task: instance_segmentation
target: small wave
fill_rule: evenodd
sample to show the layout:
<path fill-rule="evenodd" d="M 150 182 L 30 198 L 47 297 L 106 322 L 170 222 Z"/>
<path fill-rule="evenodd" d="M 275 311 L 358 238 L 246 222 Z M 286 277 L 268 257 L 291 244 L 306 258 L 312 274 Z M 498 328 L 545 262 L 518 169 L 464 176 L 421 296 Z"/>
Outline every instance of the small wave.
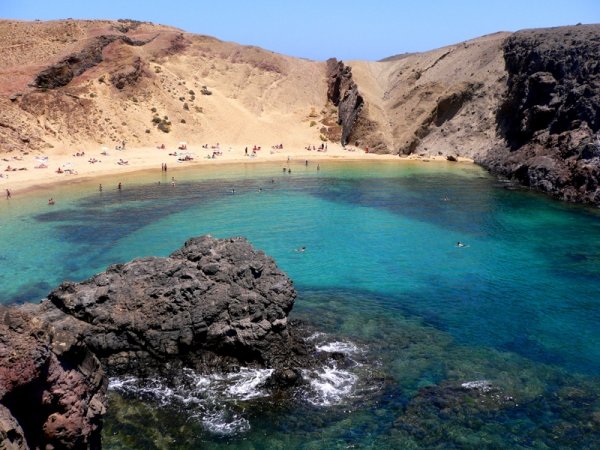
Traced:
<path fill-rule="evenodd" d="M 109 383 L 109 388 L 121 394 L 133 396 L 154 402 L 160 407 L 174 407 L 178 409 L 185 409 L 189 417 L 198 421 L 207 431 L 217 434 L 225 435 L 245 432 L 250 429 L 250 421 L 233 410 L 237 402 L 259 398 L 269 395 L 260 388 L 272 373 L 273 369 L 248 369 L 244 368 L 238 372 L 226 374 L 208 375 L 199 375 L 190 370 L 184 370 L 180 380 L 174 384 L 172 380 L 158 379 L 138 379 L 134 377 L 112 378 Z"/>
<path fill-rule="evenodd" d="M 344 342 L 336 341 L 321 345 L 317 345 L 316 348 L 319 351 L 334 353 L 334 352 L 341 353 L 348 355 L 356 354 L 361 352 L 361 349 L 355 344 L 351 342 Z"/>
<path fill-rule="evenodd" d="M 223 435 L 230 435 L 249 431 L 251 427 L 249 421 L 245 418 L 227 411 L 220 410 L 220 411 L 211 412 L 204 414 L 199 418 L 206 430 L 214 434 Z"/>
<path fill-rule="evenodd" d="M 353 393 L 358 380 L 358 376 L 348 371 L 339 369 L 335 367 L 325 367 L 316 371 L 304 371 L 303 374 L 308 381 L 311 389 L 307 392 L 305 397 L 308 402 L 316 406 L 330 406 L 340 404 L 349 396 Z"/>
<path fill-rule="evenodd" d="M 252 370 L 248 369 L 243 369 L 238 372 L 230 375 L 228 380 L 234 383 L 226 389 L 233 399 L 246 400 L 266 396 L 267 394 L 258 388 L 273 374 L 273 369 Z"/>

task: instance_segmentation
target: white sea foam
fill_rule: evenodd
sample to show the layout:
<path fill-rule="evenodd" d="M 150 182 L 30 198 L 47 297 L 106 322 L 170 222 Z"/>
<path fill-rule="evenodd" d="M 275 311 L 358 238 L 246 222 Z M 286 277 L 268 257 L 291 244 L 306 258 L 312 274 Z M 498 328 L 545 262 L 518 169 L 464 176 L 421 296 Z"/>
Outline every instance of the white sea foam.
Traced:
<path fill-rule="evenodd" d="M 225 435 L 229 435 L 237 433 L 246 432 L 250 430 L 250 424 L 248 420 L 238 415 L 229 413 L 223 410 L 220 410 L 203 414 L 200 419 L 205 429 L 215 434 Z"/>
<path fill-rule="evenodd" d="M 318 351 L 330 352 L 331 353 L 335 352 L 342 353 L 348 355 L 356 354 L 362 351 L 355 343 L 349 342 L 344 342 L 337 341 L 315 346 Z"/>
<path fill-rule="evenodd" d="M 110 380 L 109 388 L 122 394 L 130 395 L 152 401 L 161 407 L 172 406 L 185 409 L 190 418 L 198 420 L 208 431 L 218 434 L 233 434 L 248 431 L 250 427 L 248 420 L 233 411 L 232 407 L 236 402 L 249 400 L 269 395 L 260 387 L 274 371 L 270 369 L 259 369 L 255 370 L 246 368 L 234 373 L 210 375 L 199 375 L 190 370 L 183 371 L 181 383 L 174 383 L 159 379 L 148 379 L 140 380 L 134 377 L 114 378 Z"/>
<path fill-rule="evenodd" d="M 335 367 L 325 367 L 316 371 L 304 371 L 303 375 L 309 381 L 310 389 L 306 394 L 306 400 L 310 403 L 317 406 L 330 406 L 340 404 L 353 393 L 358 380 L 358 376 L 348 371 L 339 369 Z"/>
<path fill-rule="evenodd" d="M 233 382 L 233 384 L 227 388 L 227 392 L 233 398 L 241 400 L 248 400 L 253 398 L 262 397 L 267 395 L 264 391 L 260 390 L 260 386 L 270 377 L 273 372 L 272 369 L 253 370 L 249 369 L 243 369 L 236 373 L 228 375 L 228 381 Z"/>

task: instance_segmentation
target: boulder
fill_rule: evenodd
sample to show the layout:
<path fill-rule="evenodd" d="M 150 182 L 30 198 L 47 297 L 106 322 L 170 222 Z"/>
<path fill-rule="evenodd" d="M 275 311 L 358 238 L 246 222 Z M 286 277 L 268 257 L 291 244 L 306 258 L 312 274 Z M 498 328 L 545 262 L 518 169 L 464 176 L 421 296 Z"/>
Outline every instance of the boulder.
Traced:
<path fill-rule="evenodd" d="M 101 419 L 106 407 L 107 379 L 97 358 L 82 344 L 75 341 L 65 342 L 59 341 L 48 323 L 18 309 L 0 307 L 0 448 L 12 449 L 45 448 L 84 449 L 100 449 Z"/>
<path fill-rule="evenodd" d="M 301 340 L 293 337 L 289 330 L 287 317 L 294 303 L 296 294 L 291 281 L 276 265 L 273 259 L 254 249 L 245 238 L 217 239 L 205 236 L 188 240 L 182 248 L 165 258 L 149 257 L 111 266 L 106 271 L 80 283 L 65 282 L 50 294 L 40 305 L 32 306 L 38 317 L 53 324 L 56 334 L 67 343 L 82 341 L 100 358 L 108 374 L 124 374 L 147 375 L 184 366 L 203 372 L 230 370 L 243 366 L 282 368 L 303 364 L 308 354 Z"/>

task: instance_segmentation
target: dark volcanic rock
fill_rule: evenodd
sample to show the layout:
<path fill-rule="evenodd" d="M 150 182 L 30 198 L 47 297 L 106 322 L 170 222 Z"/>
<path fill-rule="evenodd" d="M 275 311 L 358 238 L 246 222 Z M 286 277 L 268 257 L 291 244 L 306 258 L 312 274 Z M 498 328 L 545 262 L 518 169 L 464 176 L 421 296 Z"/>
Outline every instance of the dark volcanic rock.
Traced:
<path fill-rule="evenodd" d="M 136 46 L 144 45 L 148 42 L 134 40 L 126 36 L 114 35 L 104 35 L 96 38 L 82 50 L 79 53 L 70 55 L 54 65 L 40 72 L 35 79 L 34 86 L 43 89 L 54 89 L 65 86 L 74 78 L 80 75 L 89 69 L 99 64 L 103 59 L 102 53 L 104 48 L 108 45 L 119 40 L 129 45 Z"/>
<path fill-rule="evenodd" d="M 0 311 L 0 448 L 15 449 L 40 448 L 89 449 L 100 448 L 101 417 L 105 411 L 107 380 L 96 357 L 83 344 L 72 341 L 68 343 L 58 339 L 47 323 L 18 309 L 10 309 L 2 307 Z"/>
<path fill-rule="evenodd" d="M 342 137 L 341 142 L 343 146 L 347 144 L 355 123 L 359 116 L 364 104 L 364 98 L 360 95 L 356 83 L 353 81 L 351 68 L 347 66 L 341 61 L 331 57 L 327 62 L 328 92 L 327 91 L 328 100 L 338 107 L 338 122 L 342 127 Z"/>
<path fill-rule="evenodd" d="M 506 140 L 509 150 L 491 151 L 478 162 L 495 172 L 520 181 L 524 185 L 547 192 L 564 200 L 600 204 L 600 191 L 597 186 L 600 173 L 600 141 L 598 133 L 600 128 L 600 25 L 583 25 L 579 26 L 519 31 L 509 37 L 504 44 L 504 53 L 508 78 L 508 92 L 498 116 L 499 130 Z"/>
<path fill-rule="evenodd" d="M 36 308 L 38 316 L 52 323 L 58 334 L 66 340 L 85 342 L 93 352 L 101 358 L 110 374 L 130 373 L 144 375 L 184 366 L 192 367 L 198 371 L 231 370 L 242 365 L 247 366 L 285 368 L 303 365 L 307 354 L 303 344 L 292 336 L 288 329 L 287 316 L 293 305 L 296 293 L 289 278 L 277 268 L 273 259 L 254 249 L 244 238 L 220 240 L 206 236 L 188 240 L 182 248 L 166 258 L 143 258 L 124 264 L 110 266 L 107 271 L 81 283 L 64 283 Z"/>

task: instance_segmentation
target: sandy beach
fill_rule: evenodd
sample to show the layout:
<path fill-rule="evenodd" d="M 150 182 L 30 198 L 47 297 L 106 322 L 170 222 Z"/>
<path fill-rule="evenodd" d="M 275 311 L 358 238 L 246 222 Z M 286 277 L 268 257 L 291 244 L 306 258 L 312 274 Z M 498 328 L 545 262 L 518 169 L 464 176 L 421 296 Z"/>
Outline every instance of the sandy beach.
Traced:
<path fill-rule="evenodd" d="M 10 190 L 12 196 L 36 189 L 50 189 L 52 185 L 78 182 L 95 177 L 153 169 L 160 170 L 165 163 L 169 172 L 176 172 L 178 168 L 188 167 L 196 165 L 217 165 L 227 163 L 246 163 L 279 162 L 284 166 L 290 161 L 295 161 L 360 160 L 393 160 L 397 161 L 414 160 L 427 160 L 446 161 L 445 157 L 422 157 L 415 155 L 400 158 L 396 155 L 384 155 L 369 153 L 362 149 L 350 146 L 343 147 L 339 144 L 327 143 L 327 148 L 319 149 L 320 144 L 310 148 L 288 148 L 284 143 L 282 148 L 276 148 L 277 144 L 270 146 L 258 146 L 254 151 L 254 145 L 208 143 L 191 145 L 186 143 L 185 148 L 181 144 L 149 147 L 117 149 L 98 146 L 87 146 L 73 153 L 61 152 L 54 152 L 47 155 L 25 155 L 14 157 L 6 155 L 1 158 L 0 187 L 3 191 Z M 468 158 L 460 161 L 471 162 Z"/>

